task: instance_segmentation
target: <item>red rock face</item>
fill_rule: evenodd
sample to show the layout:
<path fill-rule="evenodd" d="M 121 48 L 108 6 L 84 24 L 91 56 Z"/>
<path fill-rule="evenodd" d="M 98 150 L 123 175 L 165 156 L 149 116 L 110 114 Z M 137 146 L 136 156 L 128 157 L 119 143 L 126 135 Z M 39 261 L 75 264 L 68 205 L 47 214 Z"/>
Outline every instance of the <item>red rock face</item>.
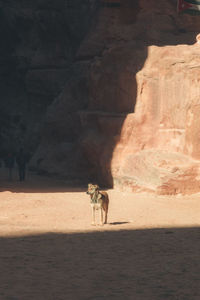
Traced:
<path fill-rule="evenodd" d="M 136 22 L 132 20 L 130 34 L 133 40 L 128 35 L 128 26 L 123 27 L 122 21 L 117 20 L 114 27 L 110 30 L 115 38 L 118 34 L 124 40 L 114 44 L 111 40 L 109 50 L 105 50 L 103 56 L 94 60 L 91 69 L 90 108 L 90 113 L 85 112 L 84 134 L 83 148 L 86 156 L 93 162 L 98 181 L 106 182 L 113 186 L 134 191 L 149 191 L 161 194 L 194 193 L 200 190 L 199 170 L 200 146 L 200 116 L 199 112 L 200 98 L 200 46 L 196 44 L 182 44 L 185 37 L 185 43 L 189 43 L 187 30 L 195 29 L 197 20 L 187 16 L 176 16 L 175 6 L 170 6 L 170 1 L 160 4 L 153 1 L 140 1 L 140 8 Z M 184 25 L 186 33 L 175 33 L 177 29 L 170 18 L 174 18 L 178 28 Z M 95 111 L 95 117 L 91 120 L 91 111 Z M 162 18 L 165 22 L 157 15 L 158 11 L 163 14 Z M 101 18 L 105 17 L 108 12 L 103 11 Z M 192 42 L 195 43 L 194 33 Z M 86 51 L 86 42 L 83 49 Z M 140 35 L 141 40 L 136 36 Z M 124 32 L 124 37 L 120 29 Z"/>
<path fill-rule="evenodd" d="M 145 65 L 141 71 L 137 73 L 137 79 L 139 91 L 137 97 L 135 113 L 127 117 L 129 120 L 125 121 L 123 127 L 121 135 L 123 136 L 123 153 L 120 165 L 120 171 L 115 176 L 122 179 L 128 175 L 129 179 L 129 187 L 132 180 L 137 182 L 137 185 L 147 187 L 159 193 L 166 193 L 173 194 L 181 192 L 187 193 L 197 192 L 200 186 L 199 177 L 199 125 L 199 94 L 200 62 L 199 53 L 200 49 L 199 45 L 179 45 L 175 46 L 156 47 L 154 46 L 149 47 L 149 53 Z M 116 165 L 114 156 L 112 162 L 113 166 Z M 132 128 L 131 132 L 127 132 L 127 127 Z"/>
<path fill-rule="evenodd" d="M 54 124 L 59 122 L 60 111 L 70 112 L 69 99 L 78 99 L 76 107 L 72 112 L 74 116 L 72 121 L 62 119 L 63 129 L 65 122 L 69 126 L 76 129 L 78 148 L 85 163 L 83 168 L 85 176 L 98 183 L 133 191 L 145 191 L 163 194 L 192 193 L 200 191 L 200 116 L 200 46 L 196 43 L 196 36 L 200 27 L 200 17 L 185 15 L 178 15 L 176 9 L 176 1 L 141 0 L 137 1 L 121 0 L 121 5 L 116 7 L 105 5 L 99 9 L 99 16 L 95 19 L 94 26 L 81 44 L 76 56 L 77 63 L 73 66 L 78 70 L 83 63 L 85 67 L 85 85 L 88 91 L 84 95 L 85 106 L 81 105 L 81 91 L 78 84 L 73 83 L 73 90 L 68 83 L 63 93 L 54 103 Z M 80 121 L 79 125 L 73 123 L 78 115 Z M 40 150 L 35 156 L 40 156 Z M 77 165 L 81 163 L 76 159 Z"/>

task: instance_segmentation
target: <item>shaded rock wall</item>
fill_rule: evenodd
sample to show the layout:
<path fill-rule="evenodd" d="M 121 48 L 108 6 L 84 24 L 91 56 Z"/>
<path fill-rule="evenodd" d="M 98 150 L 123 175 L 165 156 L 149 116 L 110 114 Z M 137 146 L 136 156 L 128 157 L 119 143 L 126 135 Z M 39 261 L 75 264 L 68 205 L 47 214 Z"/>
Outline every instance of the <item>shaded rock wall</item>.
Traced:
<path fill-rule="evenodd" d="M 40 143 L 30 164 L 39 171 L 62 175 L 71 179 L 91 180 L 103 184 L 133 191 L 149 191 L 164 194 L 189 193 L 198 192 L 200 187 L 199 176 L 199 87 L 199 45 L 194 45 L 200 22 L 199 16 L 177 15 L 175 0 L 140 0 L 136 1 L 122 0 L 120 6 L 101 5 L 94 14 L 95 6 L 93 1 L 83 1 L 93 17 L 92 26 L 87 25 L 79 37 L 70 39 L 77 32 L 69 28 L 69 23 L 65 26 L 66 18 L 56 18 L 57 11 L 52 14 L 51 4 L 46 14 L 47 2 L 40 12 L 36 23 L 40 25 L 39 45 L 31 60 L 32 68 L 26 72 L 24 81 L 27 90 L 33 97 L 37 94 L 38 99 L 47 99 L 46 103 L 55 99 L 48 108 L 41 131 Z M 80 1 L 64 2 L 75 8 Z M 76 18 L 82 10 L 75 9 L 74 14 Z M 67 46 L 70 40 L 70 47 Z"/>
<path fill-rule="evenodd" d="M 76 173 L 82 162 L 82 173 L 102 184 L 129 189 L 133 191 L 153 191 L 159 193 L 191 193 L 199 190 L 198 172 L 199 168 L 198 151 L 199 145 L 198 141 L 199 69 L 199 47 L 193 45 L 199 28 L 199 18 L 185 15 L 177 15 L 176 8 L 176 1 L 159 1 L 151 0 L 129 1 L 123 0 L 120 7 L 101 7 L 95 24 L 81 44 L 76 55 L 75 70 L 79 69 L 83 63 L 85 67 L 82 78 L 85 83 L 84 96 L 81 95 L 79 70 L 73 85 L 67 84 L 64 92 L 54 103 L 53 124 L 52 119 L 47 113 L 46 130 L 52 127 L 56 128 L 55 135 L 59 136 L 63 129 L 68 133 L 68 126 L 74 133 L 74 140 L 71 145 L 77 145 L 73 148 L 75 160 L 72 168 L 73 156 L 66 150 L 65 164 L 55 159 L 62 143 L 50 137 L 48 141 L 54 145 L 54 152 L 50 151 L 49 156 L 42 161 L 41 165 L 50 172 L 55 169 L 55 160 L 57 171 L 70 176 Z M 59 110 L 70 112 L 73 118 L 61 118 L 62 129 L 55 124 L 61 124 L 57 117 Z M 73 93 L 73 99 L 78 99 L 76 108 L 69 107 L 69 96 Z M 48 149 L 43 141 L 35 156 L 38 160 L 41 154 L 41 149 Z M 73 92 L 75 87 L 80 91 L 75 96 Z M 69 137 L 65 136 L 65 142 L 70 141 Z M 49 161 L 53 162 L 53 166 L 49 166 Z M 76 154 L 79 153 L 79 161 Z"/>
<path fill-rule="evenodd" d="M 47 108 L 61 91 L 71 74 L 70 68 L 73 62 L 76 51 L 92 23 L 92 18 L 95 14 L 97 7 L 97 1 L 65 0 L 51 1 L 53 0 L 21 0 L 17 1 L 13 0 L 0 0 L 0 35 L 1 41 L 0 54 L 0 90 L 1 94 L 0 111 L 1 142 L 0 151 L 13 151 L 21 145 L 25 145 L 28 151 L 34 152 L 39 141 L 41 126 Z"/>

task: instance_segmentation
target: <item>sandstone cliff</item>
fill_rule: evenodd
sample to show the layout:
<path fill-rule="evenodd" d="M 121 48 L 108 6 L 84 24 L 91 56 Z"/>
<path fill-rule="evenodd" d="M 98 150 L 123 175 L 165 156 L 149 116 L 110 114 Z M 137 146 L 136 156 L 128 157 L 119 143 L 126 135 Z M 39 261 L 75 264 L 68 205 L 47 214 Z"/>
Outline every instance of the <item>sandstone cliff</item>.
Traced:
<path fill-rule="evenodd" d="M 41 127 L 47 107 L 52 103 L 55 98 L 62 90 L 71 73 L 71 66 L 73 63 L 76 51 L 92 23 L 92 17 L 95 17 L 98 1 L 67 0 L 18 0 L 0 0 L 0 37 L 1 41 L 0 54 L 0 91 L 1 95 L 0 108 L 0 153 L 7 151 L 15 151 L 24 144 L 28 151 L 33 153 L 40 139 L 41 132 Z"/>
<path fill-rule="evenodd" d="M 176 1 L 127 1 L 123 0 L 119 7 L 102 6 L 99 10 L 95 25 L 81 44 L 76 55 L 76 61 L 72 67 L 74 76 L 72 83 L 68 82 L 63 92 L 50 108 L 46 118 L 46 130 L 53 128 L 55 136 L 66 135 L 59 141 L 51 136 L 41 144 L 35 156 L 38 158 L 49 149 L 49 153 L 40 165 L 49 171 L 54 170 L 70 176 L 76 174 L 81 165 L 81 172 L 100 183 L 135 191 L 151 191 L 164 194 L 191 193 L 199 191 L 200 185 L 199 178 L 199 115 L 198 111 L 199 103 L 199 61 L 200 47 L 195 44 L 195 37 L 198 32 L 200 22 L 199 17 L 176 14 Z M 60 160 L 59 150 L 63 152 L 63 160 Z M 70 137 L 69 130 L 73 133 L 74 141 Z M 46 146 L 53 143 L 52 149 Z M 46 139 L 47 133 L 42 136 Z M 75 160 L 71 154 L 73 151 Z"/>
<path fill-rule="evenodd" d="M 29 92 L 33 94 L 37 91 L 48 99 L 49 95 L 56 99 L 48 108 L 42 128 L 40 143 L 32 159 L 32 166 L 40 171 L 61 175 L 71 179 L 95 180 L 99 183 L 133 191 L 148 191 L 165 194 L 188 193 L 200 192 L 199 172 L 200 154 L 199 126 L 200 84 L 200 46 L 195 43 L 195 38 L 199 30 L 200 18 L 196 16 L 182 15 L 176 14 L 176 0 L 140 0 L 136 1 L 121 0 L 119 6 L 112 6 L 104 4 L 95 6 L 96 15 L 93 10 L 90 18 L 92 26 L 87 26 L 68 58 L 70 65 L 63 58 L 61 53 L 66 42 L 63 38 L 66 28 L 58 24 L 54 39 L 50 45 L 47 40 L 44 47 L 40 46 L 33 56 L 32 63 L 35 67 L 26 73 L 26 85 Z M 48 30 L 52 26 L 47 12 L 44 23 Z M 85 1 L 88 13 L 90 5 L 94 5 L 94 1 Z M 40 70 L 41 65 L 51 66 L 46 70 Z M 44 34 L 46 40 L 50 35 Z"/>

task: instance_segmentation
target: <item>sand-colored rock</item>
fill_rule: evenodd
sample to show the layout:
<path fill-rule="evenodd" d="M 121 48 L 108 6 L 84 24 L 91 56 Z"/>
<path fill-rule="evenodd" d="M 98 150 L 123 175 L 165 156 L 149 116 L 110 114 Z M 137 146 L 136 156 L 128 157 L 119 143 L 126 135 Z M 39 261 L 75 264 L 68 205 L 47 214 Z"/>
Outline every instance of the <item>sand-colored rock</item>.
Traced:
<path fill-rule="evenodd" d="M 192 162 L 192 159 L 199 159 L 199 140 L 198 136 L 199 128 L 199 91 L 200 63 L 198 54 L 200 50 L 199 46 L 193 45 L 181 45 L 177 46 L 156 47 L 154 46 L 149 47 L 148 56 L 145 65 L 141 71 L 137 73 L 138 91 L 135 112 L 134 114 L 130 114 L 124 122 L 119 142 L 112 160 L 113 169 L 115 164 L 119 165 L 119 171 L 115 174 L 117 181 L 123 176 L 128 177 L 131 182 L 129 169 L 131 169 L 131 177 L 143 182 L 145 169 L 151 170 L 148 180 L 145 185 L 146 187 L 154 182 L 154 168 L 161 151 L 163 155 L 169 158 L 168 167 L 172 164 L 174 167 L 178 167 L 182 174 L 179 176 L 170 173 L 165 175 L 164 182 L 166 194 L 172 183 L 174 193 L 198 191 L 200 186 L 199 177 L 199 161 Z M 155 156 L 150 159 L 148 153 L 144 156 L 141 151 L 149 149 L 153 150 Z M 120 165 L 118 159 L 117 148 L 122 149 Z M 180 161 L 175 161 L 174 157 L 174 153 L 180 154 Z M 162 177 L 162 169 L 156 171 L 160 180 Z M 160 191 L 161 188 L 158 181 L 154 189 Z M 148 168 L 145 164 L 146 157 L 149 161 Z M 165 158 L 159 158 L 160 162 Z M 195 169 L 195 176 L 193 171 L 188 171 Z M 182 182 L 182 188 L 180 188 L 180 182 Z M 140 170 L 139 176 L 138 169 Z"/>
<path fill-rule="evenodd" d="M 81 161 L 77 160 L 77 155 L 68 156 L 73 163 L 75 169 L 69 169 L 76 174 L 79 167 L 84 160 L 83 179 L 97 181 L 98 183 L 135 191 L 146 190 L 163 194 L 190 193 L 197 192 L 200 187 L 199 174 L 199 118 L 198 114 L 199 106 L 200 48 L 196 40 L 199 28 L 199 18 L 187 15 L 177 15 L 176 4 L 169 0 L 164 2 L 141 0 L 134 3 L 123 0 L 120 5 L 116 7 L 104 5 L 100 7 L 93 26 L 85 37 L 76 53 L 76 61 L 72 70 L 78 70 L 73 78 L 73 83 L 67 82 L 63 93 L 54 102 L 48 111 L 43 132 L 42 140 L 33 160 L 42 159 L 42 166 L 51 173 L 59 163 L 58 173 L 65 174 L 66 158 L 60 161 L 54 154 L 55 160 L 43 154 L 48 143 L 54 145 L 53 152 L 58 153 L 63 140 L 59 137 L 65 137 L 64 142 L 73 144 L 72 150 L 80 154 Z M 81 86 L 79 80 L 80 76 L 79 67 L 83 62 L 87 66 L 81 73 Z M 73 134 L 68 133 L 70 127 Z M 52 168 L 46 168 L 51 164 Z"/>

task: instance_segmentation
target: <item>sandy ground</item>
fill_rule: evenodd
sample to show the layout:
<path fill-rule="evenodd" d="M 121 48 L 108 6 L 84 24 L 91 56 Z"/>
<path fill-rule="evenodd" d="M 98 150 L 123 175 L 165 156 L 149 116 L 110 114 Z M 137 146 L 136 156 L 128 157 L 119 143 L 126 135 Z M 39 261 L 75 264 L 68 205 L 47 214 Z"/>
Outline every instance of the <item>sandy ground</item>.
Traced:
<path fill-rule="evenodd" d="M 0 174 L 0 300 L 66 300 L 87 300 L 112 299 L 155 300 L 174 299 L 187 300 L 200 299 L 200 194 L 189 196 L 164 197 L 146 194 L 135 194 L 125 193 L 109 190 L 110 202 L 108 224 L 103 226 L 91 226 L 91 211 L 88 196 L 85 192 L 87 187 L 72 187 L 66 182 L 29 174 L 26 183 L 18 182 L 15 173 L 12 182 L 7 181 L 5 170 L 1 169 Z"/>

